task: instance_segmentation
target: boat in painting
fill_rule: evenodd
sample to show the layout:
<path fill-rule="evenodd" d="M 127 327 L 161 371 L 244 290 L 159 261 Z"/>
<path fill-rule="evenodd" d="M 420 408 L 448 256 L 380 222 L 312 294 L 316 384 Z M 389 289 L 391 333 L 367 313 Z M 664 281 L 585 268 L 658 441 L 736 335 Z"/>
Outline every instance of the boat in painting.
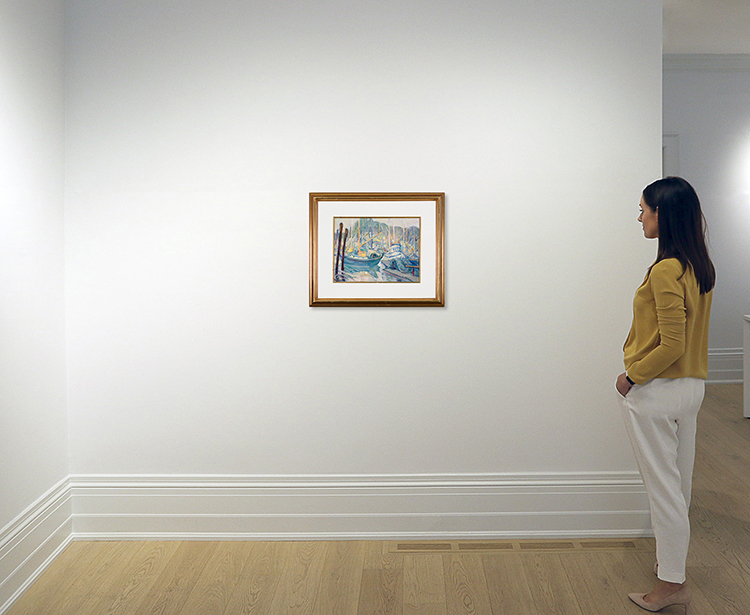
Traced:
<path fill-rule="evenodd" d="M 357 256 L 345 254 L 344 257 L 344 269 L 351 271 L 353 270 L 360 271 L 377 267 L 384 255 L 373 254 L 369 256 Z"/>
<path fill-rule="evenodd" d="M 386 269 L 396 269 L 403 272 L 408 271 L 411 267 L 411 260 L 403 252 L 400 243 L 396 243 L 391 246 L 382 258 L 382 263 Z"/>

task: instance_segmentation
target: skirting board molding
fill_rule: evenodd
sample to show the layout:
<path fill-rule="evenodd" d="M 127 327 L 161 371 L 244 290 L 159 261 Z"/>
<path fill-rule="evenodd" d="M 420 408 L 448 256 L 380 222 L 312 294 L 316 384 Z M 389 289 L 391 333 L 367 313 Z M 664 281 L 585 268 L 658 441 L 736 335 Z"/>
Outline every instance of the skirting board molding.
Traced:
<path fill-rule="evenodd" d="M 4 528 L 0 529 L 0 613 L 4 613 L 17 598 L 25 591 L 68 544 L 72 538 L 72 510 L 68 477 L 51 489 L 19 516 Z"/>
<path fill-rule="evenodd" d="M 71 490 L 74 503 L 73 534 L 78 539 L 234 539 L 260 540 L 436 538 L 650 536 L 650 524 L 646 491 L 637 473 L 491 475 L 243 476 L 71 476 Z"/>
<path fill-rule="evenodd" d="M 743 367 L 743 348 L 721 348 L 719 349 L 709 349 L 708 354 L 708 378 L 707 382 L 710 384 L 719 384 L 742 383 L 744 378 Z"/>

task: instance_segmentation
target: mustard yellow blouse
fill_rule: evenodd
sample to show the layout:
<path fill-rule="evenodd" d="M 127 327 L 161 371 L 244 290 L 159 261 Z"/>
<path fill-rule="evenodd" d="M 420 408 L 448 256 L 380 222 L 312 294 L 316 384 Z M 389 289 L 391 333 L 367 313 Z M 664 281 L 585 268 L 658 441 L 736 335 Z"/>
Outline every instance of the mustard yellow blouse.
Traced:
<path fill-rule="evenodd" d="M 653 266 L 650 273 L 636 292 L 633 307 L 633 320 L 630 332 L 624 346 L 624 362 L 628 377 L 637 384 L 643 384 L 654 378 L 673 378 L 690 377 L 707 379 L 708 334 L 712 292 L 701 295 L 695 276 L 690 268 L 683 274 L 683 267 L 677 259 L 672 258 L 663 260 Z"/>

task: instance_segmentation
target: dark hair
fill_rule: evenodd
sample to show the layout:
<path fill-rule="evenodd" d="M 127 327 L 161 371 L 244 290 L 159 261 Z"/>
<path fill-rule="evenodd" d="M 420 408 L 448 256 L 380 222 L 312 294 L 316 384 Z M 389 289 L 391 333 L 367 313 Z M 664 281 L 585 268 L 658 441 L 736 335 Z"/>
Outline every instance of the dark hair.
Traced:
<path fill-rule="evenodd" d="M 666 177 L 650 184 L 643 190 L 643 200 L 648 207 L 658 212 L 658 244 L 657 257 L 654 265 L 664 259 L 675 258 L 682 264 L 684 272 L 689 266 L 694 272 L 701 294 L 707 293 L 714 287 L 716 274 L 714 266 L 709 256 L 705 239 L 705 221 L 696 192 L 687 181 L 679 177 Z"/>

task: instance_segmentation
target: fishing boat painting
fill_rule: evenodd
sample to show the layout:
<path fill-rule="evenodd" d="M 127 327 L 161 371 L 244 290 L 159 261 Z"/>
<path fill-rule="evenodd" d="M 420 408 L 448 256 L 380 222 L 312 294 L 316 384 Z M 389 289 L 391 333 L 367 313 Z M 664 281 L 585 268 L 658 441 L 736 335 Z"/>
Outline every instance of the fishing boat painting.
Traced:
<path fill-rule="evenodd" d="M 310 250 L 309 303 L 310 307 L 443 307 L 445 303 L 445 192 L 309 192 Z"/>
<path fill-rule="evenodd" d="M 420 217 L 372 218 L 334 217 L 333 240 L 333 283 L 364 283 L 371 282 L 420 283 Z"/>

